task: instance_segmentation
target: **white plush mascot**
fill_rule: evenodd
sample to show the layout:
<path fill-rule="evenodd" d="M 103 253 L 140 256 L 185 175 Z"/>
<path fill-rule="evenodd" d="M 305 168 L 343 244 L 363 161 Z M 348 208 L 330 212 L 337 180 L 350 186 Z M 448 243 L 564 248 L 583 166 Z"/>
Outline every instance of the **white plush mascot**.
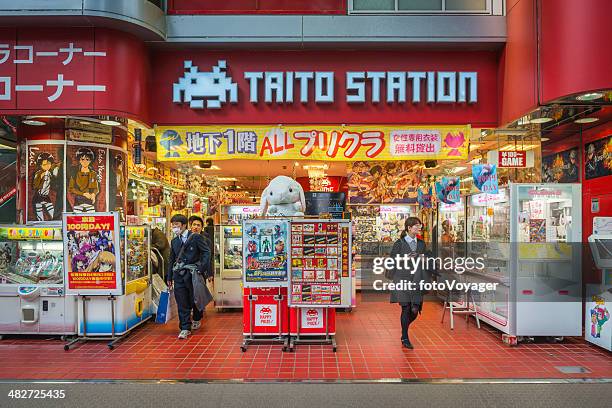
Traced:
<path fill-rule="evenodd" d="M 302 187 L 298 182 L 291 178 L 286 176 L 278 176 L 271 180 L 269 184 L 263 191 L 261 199 L 261 212 L 263 216 L 303 216 L 306 207 L 305 202 L 305 195 Z"/>

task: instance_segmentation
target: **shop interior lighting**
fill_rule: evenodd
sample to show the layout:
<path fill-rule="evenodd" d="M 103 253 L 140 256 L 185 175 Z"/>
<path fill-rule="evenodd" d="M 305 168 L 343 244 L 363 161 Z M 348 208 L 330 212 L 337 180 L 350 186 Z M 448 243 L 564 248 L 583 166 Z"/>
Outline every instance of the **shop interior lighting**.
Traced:
<path fill-rule="evenodd" d="M 574 123 L 580 124 L 584 124 L 591 123 L 595 122 L 599 120 L 599 118 L 591 117 L 584 117 L 586 118 L 581 118 L 574 121 Z"/>
<path fill-rule="evenodd" d="M 27 125 L 34 126 L 42 126 L 46 125 L 46 123 L 42 121 L 30 118 L 26 118 L 26 119 L 22 121 L 22 123 Z"/>
<path fill-rule="evenodd" d="M 513 144 L 509 144 L 500 148 L 499 150 L 504 151 L 509 151 L 522 150 L 526 151 L 528 150 L 532 150 L 540 146 L 537 144 L 528 144 L 524 145 L 516 144 L 518 145 Z"/>
<path fill-rule="evenodd" d="M 238 181 L 237 178 L 233 177 L 218 177 L 217 180 L 220 181 L 225 181 L 234 182 Z"/>
<path fill-rule="evenodd" d="M 481 160 L 481 158 L 479 157 L 475 157 L 477 158 L 474 158 L 467 163 L 471 164 L 480 164 Z"/>
<path fill-rule="evenodd" d="M 549 141 L 551 139 L 544 137 L 542 137 L 541 140 L 543 142 Z"/>
<path fill-rule="evenodd" d="M 475 143 L 471 143 L 470 146 L 469 150 L 472 151 L 477 149 L 481 147 L 481 144 Z"/>
<path fill-rule="evenodd" d="M 101 116 L 100 119 L 100 123 L 110 126 L 119 126 L 122 124 L 116 120 L 115 119 L 114 117 L 110 116 Z"/>
<path fill-rule="evenodd" d="M 210 166 L 212 167 L 207 168 L 203 168 L 198 165 L 193 166 L 197 169 L 204 170 L 221 170 L 221 168 L 215 165 Z"/>
<path fill-rule="evenodd" d="M 310 165 L 305 165 L 304 164 L 303 169 L 308 170 L 326 170 L 328 169 L 328 165 L 326 164 L 312 164 Z"/>
<path fill-rule="evenodd" d="M 597 92 L 593 92 L 589 93 L 586 93 L 576 97 L 577 100 L 582 101 L 591 101 L 599 99 L 603 97 L 603 93 Z"/>
<path fill-rule="evenodd" d="M 534 124 L 541 124 L 553 121 L 553 118 L 552 118 L 544 116 L 540 117 L 534 118 L 529 121 L 529 123 Z"/>
<path fill-rule="evenodd" d="M 465 167 L 459 166 L 461 167 L 456 167 L 452 169 L 453 174 L 454 173 L 458 173 L 467 169 L 467 167 Z"/>

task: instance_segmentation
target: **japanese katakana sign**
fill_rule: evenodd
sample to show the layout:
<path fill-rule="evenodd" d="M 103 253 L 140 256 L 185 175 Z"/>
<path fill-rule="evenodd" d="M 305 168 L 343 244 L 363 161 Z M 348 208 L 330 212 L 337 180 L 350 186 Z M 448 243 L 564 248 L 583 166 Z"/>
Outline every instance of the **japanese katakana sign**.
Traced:
<path fill-rule="evenodd" d="M 297 126 L 242 126 L 183 126 L 171 127 L 161 126 L 156 128 L 157 150 L 158 159 L 163 161 L 247 159 L 260 160 L 283 159 L 303 159 L 335 161 L 392 160 L 467 159 L 469 148 L 469 135 L 471 131 L 470 126 L 437 126 L 433 127 L 417 126 L 333 126 L 326 125 Z"/>
<path fill-rule="evenodd" d="M 44 93 L 49 102 L 54 102 L 60 99 L 65 89 L 69 87 L 74 88 L 78 92 L 106 92 L 106 86 L 93 83 L 77 83 L 70 75 L 61 72 L 57 73 L 43 72 L 36 82 L 25 82 L 16 76 L 0 76 L 0 101 L 10 101 L 13 89 L 16 93 L 26 93 L 39 92 Z M 36 64 L 37 60 L 53 58 L 57 63 L 58 69 L 69 69 L 70 64 L 79 58 L 97 58 L 106 57 L 106 51 L 87 50 L 72 42 L 68 42 L 63 46 L 59 46 L 56 50 L 38 49 L 32 44 L 11 45 L 4 43 L 0 43 L 0 66 L 10 64 L 15 65 Z"/>

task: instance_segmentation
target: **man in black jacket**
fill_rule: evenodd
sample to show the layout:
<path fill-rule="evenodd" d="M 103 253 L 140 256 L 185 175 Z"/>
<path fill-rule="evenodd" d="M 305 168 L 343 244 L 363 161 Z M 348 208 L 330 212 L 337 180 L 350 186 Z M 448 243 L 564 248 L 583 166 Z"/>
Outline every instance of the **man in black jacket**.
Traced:
<path fill-rule="evenodd" d="M 193 233 L 187 229 L 187 218 L 183 215 L 177 214 L 171 218 L 172 231 L 176 236 L 171 242 L 171 251 L 168 269 L 168 288 L 174 288 L 179 317 L 180 327 L 179 339 L 185 339 L 190 335 L 192 330 L 197 330 L 201 325 L 202 312 L 194 305 L 194 295 L 191 272 L 189 266 L 194 266 L 196 271 L 206 276 L 209 266 L 211 250 L 203 238 L 199 233 Z M 193 324 L 191 317 L 193 310 Z M 200 226 L 202 221 L 200 217 Z"/>

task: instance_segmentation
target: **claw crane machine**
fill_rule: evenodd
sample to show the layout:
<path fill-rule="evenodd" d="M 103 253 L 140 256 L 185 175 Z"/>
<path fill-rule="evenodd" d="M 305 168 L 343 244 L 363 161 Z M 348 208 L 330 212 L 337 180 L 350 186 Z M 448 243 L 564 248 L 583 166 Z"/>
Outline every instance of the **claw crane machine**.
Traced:
<path fill-rule="evenodd" d="M 604 348 L 609 351 L 612 351 L 612 324 L 610 311 L 612 310 L 612 217 L 594 217 L 593 222 L 593 234 L 588 238 L 591 249 L 591 252 L 596 265 L 601 271 L 601 276 L 598 283 L 587 286 L 585 306 L 585 339 L 590 342 Z"/>
<path fill-rule="evenodd" d="M 82 340 L 110 340 L 108 347 L 112 349 L 114 345 L 133 329 L 149 320 L 152 316 L 151 303 L 152 293 L 150 259 L 150 228 L 146 226 L 123 226 L 119 225 L 118 212 L 109 213 L 64 214 L 65 256 L 65 270 L 66 292 L 78 296 L 78 337 L 64 346 L 67 351 L 71 345 Z"/>
<path fill-rule="evenodd" d="M 0 311 L 0 336 L 6 334 L 38 334 L 66 336 L 76 334 L 76 296 L 66 295 L 64 291 L 63 268 L 63 244 L 61 227 L 32 227 L 20 225 L 0 226 Z"/>

